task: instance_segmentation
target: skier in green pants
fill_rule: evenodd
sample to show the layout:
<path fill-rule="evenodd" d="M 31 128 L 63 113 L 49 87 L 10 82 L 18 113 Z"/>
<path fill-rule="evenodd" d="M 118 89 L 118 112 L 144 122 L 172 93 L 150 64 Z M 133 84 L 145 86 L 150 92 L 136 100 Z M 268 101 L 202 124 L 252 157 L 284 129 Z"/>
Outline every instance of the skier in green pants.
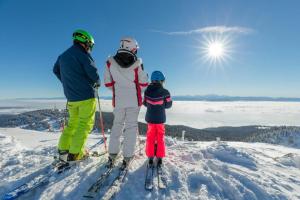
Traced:
<path fill-rule="evenodd" d="M 100 81 L 96 66 L 94 61 L 90 54 L 94 44 L 94 39 L 89 33 L 83 30 L 76 30 L 73 34 L 73 45 L 59 56 L 54 66 L 53 71 L 54 73 L 61 82 L 63 86 L 64 92 L 68 102 L 67 105 L 69 116 L 68 125 L 64 130 L 59 140 L 58 147 L 59 159 L 63 161 L 71 161 L 80 160 L 87 156 L 87 152 L 85 150 L 85 144 L 89 133 L 92 131 L 94 124 L 96 108 L 95 90 L 100 86 Z"/>

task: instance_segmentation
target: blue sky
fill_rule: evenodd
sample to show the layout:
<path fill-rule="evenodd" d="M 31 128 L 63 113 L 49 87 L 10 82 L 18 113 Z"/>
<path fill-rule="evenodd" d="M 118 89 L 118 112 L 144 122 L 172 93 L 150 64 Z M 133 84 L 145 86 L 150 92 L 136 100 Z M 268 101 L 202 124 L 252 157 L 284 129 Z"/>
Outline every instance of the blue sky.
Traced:
<path fill-rule="evenodd" d="M 32 1 L 0 0 L 0 20 L 1 24 L 0 39 L 0 98 L 39 97 L 63 97 L 62 87 L 51 71 L 57 56 L 72 44 L 71 35 L 74 30 L 80 28 L 85 29 L 94 35 L 96 44 L 92 53 L 102 78 L 103 68 L 107 56 L 115 54 L 122 36 L 132 36 L 136 38 L 140 45 L 139 55 L 143 60 L 146 72 L 150 73 L 154 70 L 162 70 L 167 78 L 166 86 L 173 95 L 220 94 L 224 95 L 247 96 L 300 97 L 300 53 L 299 49 L 300 39 L 299 13 L 300 1 L 294 0 L 263 1 L 259 0 L 245 1 L 230 0 L 224 1 L 177 0 L 151 1 L 141 0 L 79 1 L 75 0 L 69 1 L 56 0 L 48 1 Z M 229 45 L 231 50 L 230 59 L 215 65 L 204 61 L 202 50 L 204 37 L 227 37 L 230 41 Z M 107 95 L 111 93 L 103 87 L 100 94 Z M 219 33 L 223 26 L 223 34 Z"/>

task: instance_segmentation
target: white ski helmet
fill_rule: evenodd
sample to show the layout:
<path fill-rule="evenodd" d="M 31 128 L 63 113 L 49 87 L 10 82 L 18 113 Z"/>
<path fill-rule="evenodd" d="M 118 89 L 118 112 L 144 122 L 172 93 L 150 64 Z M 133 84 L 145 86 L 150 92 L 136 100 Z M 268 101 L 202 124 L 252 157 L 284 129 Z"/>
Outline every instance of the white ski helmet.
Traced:
<path fill-rule="evenodd" d="M 139 48 L 137 41 L 133 38 L 129 37 L 125 37 L 121 39 L 120 43 L 120 47 L 119 49 L 127 50 L 133 53 L 135 53 Z"/>

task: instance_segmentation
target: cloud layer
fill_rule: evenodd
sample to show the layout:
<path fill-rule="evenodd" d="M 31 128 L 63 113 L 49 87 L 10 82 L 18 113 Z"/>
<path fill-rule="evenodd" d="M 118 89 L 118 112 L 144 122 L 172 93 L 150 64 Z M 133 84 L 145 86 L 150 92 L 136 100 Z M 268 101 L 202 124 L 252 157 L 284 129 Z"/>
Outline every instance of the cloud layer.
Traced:
<path fill-rule="evenodd" d="M 164 31 L 157 30 L 153 30 L 153 32 L 156 32 L 169 35 L 188 35 L 195 34 L 212 33 L 217 33 L 221 34 L 226 33 L 247 34 L 250 34 L 254 32 L 254 30 L 250 28 L 245 27 L 233 26 L 232 27 L 226 26 L 207 26 L 209 27 L 204 27 L 196 29 L 185 31 L 168 32 Z"/>

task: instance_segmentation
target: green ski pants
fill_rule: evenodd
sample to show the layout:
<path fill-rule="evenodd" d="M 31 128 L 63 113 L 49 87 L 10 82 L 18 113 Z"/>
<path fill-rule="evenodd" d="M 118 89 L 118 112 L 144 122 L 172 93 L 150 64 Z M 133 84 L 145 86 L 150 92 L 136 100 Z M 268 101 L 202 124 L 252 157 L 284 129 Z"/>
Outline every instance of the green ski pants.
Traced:
<path fill-rule="evenodd" d="M 68 123 L 66 127 L 60 137 L 58 147 L 59 150 L 67 150 L 73 154 L 79 154 L 79 157 L 82 157 L 85 153 L 85 149 L 84 147 L 89 133 L 92 131 L 94 124 L 96 108 L 96 98 L 91 98 L 93 99 L 83 100 L 85 101 L 68 102 L 67 106 L 69 114 L 69 118 Z"/>

